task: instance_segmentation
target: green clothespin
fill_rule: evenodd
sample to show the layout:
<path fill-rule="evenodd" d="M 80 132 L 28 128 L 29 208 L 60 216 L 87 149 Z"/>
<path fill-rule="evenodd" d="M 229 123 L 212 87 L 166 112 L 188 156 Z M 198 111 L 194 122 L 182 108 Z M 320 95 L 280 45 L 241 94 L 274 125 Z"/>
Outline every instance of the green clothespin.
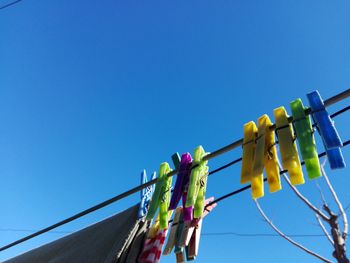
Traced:
<path fill-rule="evenodd" d="M 202 146 L 198 146 L 194 152 L 194 156 L 193 165 L 198 165 L 192 169 L 187 196 L 186 203 L 186 207 L 194 206 L 194 218 L 199 218 L 202 216 L 204 208 L 204 202 L 206 190 L 208 171 L 209 169 L 207 165 L 208 161 L 203 161 L 202 158 L 207 154 L 204 150 Z"/>
<path fill-rule="evenodd" d="M 168 214 L 168 210 L 170 202 L 170 198 L 172 183 L 172 177 L 168 177 L 167 174 L 172 171 L 168 163 L 163 163 L 165 167 L 164 183 L 163 183 L 160 197 L 159 201 L 160 225 L 160 229 L 167 229 L 168 227 L 168 222 L 169 218 Z"/>
<path fill-rule="evenodd" d="M 169 204 L 172 177 L 168 177 L 167 174 L 171 171 L 170 167 L 168 163 L 165 162 L 160 165 L 159 174 L 154 193 L 153 194 L 149 209 L 146 218 L 148 221 L 152 220 L 155 215 L 159 206 L 160 209 L 160 228 L 163 229 L 168 227 L 167 223 L 168 219 L 167 213 Z M 165 223 L 167 225 L 164 227 Z"/>
<path fill-rule="evenodd" d="M 305 108 L 300 98 L 298 98 L 290 103 L 290 105 L 292 112 L 294 126 L 298 141 L 302 157 L 305 162 L 306 170 L 310 179 L 318 178 L 317 177 L 321 176 L 320 166 L 316 146 L 311 123 L 310 117 L 305 114 Z"/>

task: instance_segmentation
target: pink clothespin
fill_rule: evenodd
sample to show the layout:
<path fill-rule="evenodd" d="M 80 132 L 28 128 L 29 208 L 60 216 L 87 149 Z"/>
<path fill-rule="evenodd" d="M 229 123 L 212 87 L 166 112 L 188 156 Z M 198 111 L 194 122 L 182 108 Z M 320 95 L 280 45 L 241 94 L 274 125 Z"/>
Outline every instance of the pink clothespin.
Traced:
<path fill-rule="evenodd" d="M 205 202 L 205 207 L 202 218 L 194 219 L 193 220 L 189 222 L 185 222 L 183 231 L 179 240 L 178 245 L 181 247 L 187 247 L 186 251 L 188 260 L 193 260 L 198 253 L 202 223 L 202 219 L 207 215 L 215 208 L 217 204 L 213 203 L 214 199 L 214 197 L 210 197 L 212 198 L 208 198 Z"/>

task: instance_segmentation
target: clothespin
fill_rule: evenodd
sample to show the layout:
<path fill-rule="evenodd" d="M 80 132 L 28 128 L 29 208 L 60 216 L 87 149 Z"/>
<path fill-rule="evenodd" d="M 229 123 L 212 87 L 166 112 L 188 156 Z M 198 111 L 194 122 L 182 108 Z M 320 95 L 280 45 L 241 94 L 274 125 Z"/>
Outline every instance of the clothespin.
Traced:
<path fill-rule="evenodd" d="M 271 126 L 273 125 L 269 117 L 264 115 L 266 117 L 264 117 L 266 121 L 265 138 L 265 163 L 266 175 L 270 193 L 278 191 L 282 189 L 279 170 L 277 155 L 276 144 L 275 139 L 275 135 L 274 131 L 271 130 Z"/>
<path fill-rule="evenodd" d="M 198 226 L 194 227 L 194 230 L 188 245 L 186 248 L 186 257 L 188 261 L 190 261 L 195 260 L 195 259 L 198 254 L 200 238 L 200 235 L 202 227 L 202 220 L 200 220 L 197 225 Z"/>
<path fill-rule="evenodd" d="M 147 214 L 149 203 L 153 193 L 154 189 L 153 185 L 151 185 L 141 190 L 141 200 L 139 209 L 138 214 L 138 219 L 142 218 Z M 146 170 L 143 170 L 141 173 L 141 184 L 143 184 L 147 183 L 147 177 Z M 155 179 L 156 177 L 156 172 L 154 172 L 151 178 L 151 180 Z"/>
<path fill-rule="evenodd" d="M 279 143 L 282 160 L 282 165 L 284 169 L 288 170 L 290 177 L 291 182 L 293 185 L 304 184 L 304 179 L 296 145 L 294 136 L 293 135 L 293 130 L 292 126 L 288 121 L 288 116 L 286 111 L 284 107 L 279 107 L 274 110 L 274 114 L 276 122 L 276 132 L 278 136 Z"/>
<path fill-rule="evenodd" d="M 207 179 L 209 168 L 207 165 L 208 161 L 203 161 L 202 159 L 206 154 L 202 146 L 198 146 L 194 152 L 194 162 L 193 160 L 194 167 L 191 172 L 189 186 L 186 201 L 186 207 L 194 206 L 194 218 L 199 218 L 202 216 L 204 205 L 204 200 L 206 191 Z"/>
<path fill-rule="evenodd" d="M 264 191 L 263 172 L 265 164 L 265 142 L 266 122 L 266 118 L 263 116 L 258 119 L 258 135 L 254 142 L 256 145 L 254 157 L 253 162 L 253 172 L 251 178 L 251 186 L 253 200 L 261 197 L 264 196 Z"/>
<path fill-rule="evenodd" d="M 159 171 L 159 175 L 158 179 L 148 212 L 146 219 L 151 220 L 154 216 L 159 206 L 159 213 L 160 229 L 164 229 L 168 227 L 168 219 L 167 215 L 170 198 L 170 196 L 172 177 L 168 177 L 167 174 L 171 171 L 170 167 L 168 163 L 165 162 L 160 165 Z"/>
<path fill-rule="evenodd" d="M 184 214 L 183 212 L 180 216 L 179 223 L 178 221 L 178 226 L 176 234 L 175 250 L 174 251 L 176 255 L 176 262 L 179 263 L 183 263 L 185 260 L 184 252 L 184 248 L 180 246 L 180 242 L 181 234 L 183 233 L 184 229 Z M 183 210 L 184 212 L 184 209 Z"/>
<path fill-rule="evenodd" d="M 178 153 L 175 153 L 172 157 L 174 164 L 176 168 L 179 171 L 177 177 L 174 189 L 172 195 L 170 203 L 169 210 L 172 210 L 176 208 L 185 190 L 186 190 L 187 193 L 187 189 L 184 187 L 188 185 L 191 171 L 192 158 L 190 154 L 186 153 L 182 154 L 181 159 L 180 158 Z"/>
<path fill-rule="evenodd" d="M 255 150 L 256 145 L 255 142 L 257 130 L 256 124 L 252 121 L 247 123 L 244 126 L 244 135 L 242 147 L 243 154 L 242 155 L 242 161 L 241 176 L 240 183 L 242 184 L 249 183 L 251 180 L 253 172 L 253 165 Z"/>
<path fill-rule="evenodd" d="M 258 120 L 258 135 L 255 140 L 256 144 L 255 149 L 253 165 L 253 171 L 251 179 L 252 193 L 253 200 L 254 199 L 264 196 L 263 171 L 265 167 L 270 193 L 271 192 L 275 192 L 281 189 L 281 185 L 276 151 L 274 133 L 269 129 L 272 125 L 271 121 L 268 116 L 269 115 L 263 114 Z"/>
<path fill-rule="evenodd" d="M 294 128 L 297 136 L 302 158 L 303 158 L 308 175 L 309 179 L 313 179 L 321 176 L 321 172 L 319 160 L 317 151 L 311 122 L 310 117 L 305 114 L 305 108 L 300 98 L 298 98 L 290 103 L 290 108 L 291 106 Z"/>
<path fill-rule="evenodd" d="M 214 198 L 215 197 L 211 197 L 206 200 L 205 201 L 205 208 L 201 218 L 195 218 L 188 224 L 185 223 L 184 226 L 181 236 L 178 240 L 178 246 L 181 247 L 188 247 L 191 241 L 191 245 L 188 250 L 187 248 L 187 258 L 192 258 L 196 256 L 198 252 L 199 242 L 200 238 L 201 226 L 203 218 L 207 216 L 216 206 L 218 204 L 214 203 L 213 204 Z"/>
<path fill-rule="evenodd" d="M 167 243 L 163 251 L 163 255 L 169 255 L 174 247 L 176 242 L 176 238 L 177 230 L 179 226 L 180 217 L 182 213 L 182 207 L 178 207 L 175 212 L 172 225 L 170 231 L 169 237 L 168 238 Z"/>
<path fill-rule="evenodd" d="M 334 125 L 333 121 L 330 117 L 325 107 L 323 100 L 320 95 L 317 90 L 307 94 L 307 97 L 312 111 L 312 115 L 317 127 L 318 131 L 322 138 L 326 151 L 328 160 L 330 164 L 331 169 L 336 169 L 343 168 L 346 166 L 340 147 L 342 147 L 342 142 Z"/>

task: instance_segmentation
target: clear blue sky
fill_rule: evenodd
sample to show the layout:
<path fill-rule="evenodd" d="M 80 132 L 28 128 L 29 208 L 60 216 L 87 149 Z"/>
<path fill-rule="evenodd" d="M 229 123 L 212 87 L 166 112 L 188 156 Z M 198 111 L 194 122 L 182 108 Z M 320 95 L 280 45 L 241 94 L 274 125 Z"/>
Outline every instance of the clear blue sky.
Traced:
<path fill-rule="evenodd" d="M 137 185 L 141 169 L 156 170 L 162 161 L 170 162 L 173 152 L 192 151 L 200 143 L 208 151 L 212 151 L 241 137 L 243 124 L 266 113 L 272 116 L 273 109 L 281 105 L 288 106 L 291 100 L 300 97 L 306 101 L 306 93 L 318 89 L 325 98 L 348 88 L 350 83 L 350 3 L 346 1 L 199 1 L 119 1 L 113 0 L 63 1 L 25 0 L 0 12 L 0 172 L 1 180 L 0 203 L 0 246 L 30 234 L 6 229 L 36 230 L 52 224 Z M 318 262 L 278 237 L 202 236 L 198 262 Z M 251 233 L 272 233 L 271 229 L 263 222 L 252 201 L 249 191 L 221 202 L 204 223 L 203 233 L 226 232 Z M 284 182 L 284 190 L 275 194 L 267 194 L 260 202 L 274 222 L 289 234 L 321 234 L 313 215 L 294 197 Z M 209 178 L 207 194 L 218 197 L 239 187 L 240 164 Z M 75 231 L 120 211 L 139 201 L 137 194 L 58 229 L 56 231 Z M 46 234 L 1 253 L 0 261 L 61 237 L 63 233 L 54 232 Z M 345 206 L 350 202 L 349 185 L 349 169 L 329 173 Z M 297 238 L 311 248 L 331 259 L 331 247 L 323 237 Z M 343 140 L 350 138 L 349 117 L 348 113 L 335 120 Z M 300 189 L 317 205 L 321 204 L 314 182 L 308 180 Z M 212 169 L 241 155 L 241 150 L 237 149 L 208 163 Z M 350 104 L 348 100 L 330 108 L 330 112 Z M 350 166 L 350 149 L 344 149 L 344 156 Z M 162 258 L 162 262 L 174 262 L 174 255 Z"/>

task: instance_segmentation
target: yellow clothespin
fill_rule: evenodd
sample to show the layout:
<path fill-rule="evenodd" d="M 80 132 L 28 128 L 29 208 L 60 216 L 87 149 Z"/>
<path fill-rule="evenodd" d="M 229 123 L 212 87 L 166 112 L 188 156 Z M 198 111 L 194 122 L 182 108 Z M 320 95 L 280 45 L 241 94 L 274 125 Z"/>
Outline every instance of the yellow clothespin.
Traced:
<path fill-rule="evenodd" d="M 266 120 L 265 143 L 265 165 L 267 180 L 269 188 L 269 192 L 274 192 L 278 191 L 282 189 L 279 170 L 278 163 L 276 146 L 275 139 L 275 133 L 270 128 L 273 124 L 268 116 L 266 114 Z"/>
<path fill-rule="evenodd" d="M 251 179 L 251 183 L 252 195 L 253 199 L 256 199 L 261 197 L 264 196 L 264 191 L 263 172 L 265 164 L 265 142 L 266 122 L 266 118 L 262 118 L 265 116 L 263 116 L 258 119 L 258 135 L 255 140 L 256 145 L 253 163 L 253 170 Z"/>
<path fill-rule="evenodd" d="M 249 183 L 251 180 L 253 170 L 253 166 L 255 147 L 255 142 L 257 130 L 256 124 L 252 121 L 247 123 L 244 126 L 244 137 L 242 146 L 243 150 L 242 159 L 242 163 L 241 176 L 240 183 L 242 184 Z"/>
<path fill-rule="evenodd" d="M 293 185 L 304 184 L 304 179 L 296 145 L 293 134 L 293 130 L 292 126 L 288 121 L 288 116 L 286 111 L 284 107 L 279 107 L 274 110 L 274 114 L 276 122 L 276 132 L 277 132 L 281 155 L 282 159 L 282 163 L 283 169 L 288 170 L 290 177 L 291 182 Z"/>
<path fill-rule="evenodd" d="M 160 228 L 160 214 L 158 214 L 156 218 L 153 222 L 153 223 L 150 227 L 147 234 L 147 239 L 151 239 L 156 237 L 157 233 Z M 169 210 L 167 216 L 168 221 L 170 219 L 172 215 L 174 210 Z"/>
<path fill-rule="evenodd" d="M 252 188 L 253 198 L 258 198 L 264 195 L 263 180 L 263 171 L 265 167 L 266 173 L 270 192 L 274 192 L 280 190 L 281 186 L 277 156 L 275 144 L 275 139 L 274 132 L 270 130 L 272 123 L 267 114 L 265 114 L 258 119 L 258 136 L 256 140 L 256 147 L 254 159 L 253 174 L 254 182 L 252 179 Z"/>

